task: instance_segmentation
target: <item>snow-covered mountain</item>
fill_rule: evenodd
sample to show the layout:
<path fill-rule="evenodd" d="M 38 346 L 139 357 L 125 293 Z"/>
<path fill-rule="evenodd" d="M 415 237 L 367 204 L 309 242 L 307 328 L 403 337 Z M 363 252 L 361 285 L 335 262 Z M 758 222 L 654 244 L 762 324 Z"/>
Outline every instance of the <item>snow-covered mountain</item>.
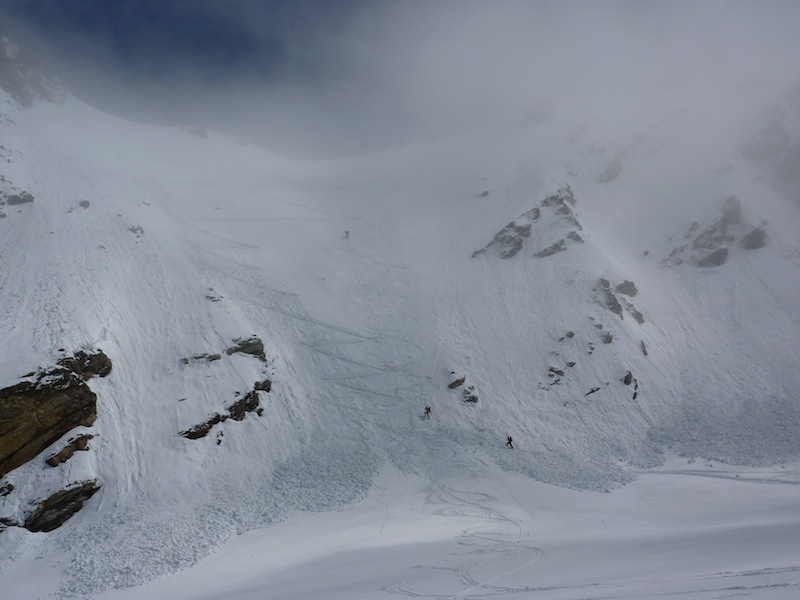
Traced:
<path fill-rule="evenodd" d="M 438 590 L 416 593 L 392 580 L 369 582 L 367 592 L 326 590 L 358 575 L 322 578 L 304 597 L 471 597 L 495 584 L 493 597 L 553 597 L 523 581 L 542 551 L 532 546 L 531 501 L 555 523 L 590 499 L 609 514 L 630 512 L 630 523 L 646 523 L 651 514 L 630 500 L 645 473 L 676 469 L 674 456 L 740 465 L 743 474 L 800 459 L 800 318 L 800 224 L 794 163 L 800 131 L 795 95 L 745 114 L 753 135 L 709 139 L 692 115 L 655 120 L 631 138 L 549 109 L 534 119 L 513 119 L 447 139 L 336 161 L 292 161 L 210 131 L 140 125 L 101 113 L 56 88 L 15 84 L 0 91 L 0 387 L 43 386 L 78 353 L 104 352 L 114 368 L 84 382 L 96 396 L 96 419 L 71 429 L 33 459 L 12 469 L 0 481 L 0 573 L 16 598 L 67 597 L 144 584 L 195 565 L 233 535 L 267 526 L 261 540 L 286 540 L 302 534 L 304 526 L 327 533 L 314 556 L 335 556 L 338 541 L 375 517 L 394 532 L 392 551 L 441 536 L 452 541 L 465 529 L 517 526 L 515 535 L 483 542 L 505 562 L 491 578 L 470 567 Z M 772 554 L 735 572 L 755 569 L 779 590 L 798 594 L 796 519 Z M 23 527 L 44 499 L 91 482 L 94 487 L 82 509 L 52 532 L 34 532 Z M 269 579 L 246 592 L 225 587 L 215 596 L 184 586 L 182 597 L 293 597 L 308 574 L 297 565 L 293 577 Z M 80 435 L 85 449 L 53 468 L 44 462 Z M 791 506 L 800 488 L 787 484 L 774 493 L 776 505 Z M 727 482 L 702 492 L 722 499 L 739 489 Z M 490 495 L 528 500 L 500 509 Z M 659 584 L 692 579 L 678 567 Z M 756 494 L 744 493 L 742 516 L 758 504 Z M 166 588 L 132 597 L 180 597 Z M 414 511 L 432 528 L 415 530 Z M 712 516 L 691 512 L 692 527 Z M 556 547 L 565 539 L 538 531 Z M 278 545 L 264 561 L 281 561 Z M 426 546 L 424 561 L 442 555 Z M 619 556 L 635 556 L 633 541 Z M 512 574 L 524 583 L 496 581 Z"/>

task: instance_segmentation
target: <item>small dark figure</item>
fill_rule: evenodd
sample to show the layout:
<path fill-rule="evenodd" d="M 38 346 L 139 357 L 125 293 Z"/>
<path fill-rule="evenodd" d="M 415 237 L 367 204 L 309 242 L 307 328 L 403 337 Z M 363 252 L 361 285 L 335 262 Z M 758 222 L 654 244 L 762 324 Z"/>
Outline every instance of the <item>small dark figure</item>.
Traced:
<path fill-rule="evenodd" d="M 345 230 L 345 239 L 349 239 L 349 237 L 350 233 L 349 230 Z"/>
<path fill-rule="evenodd" d="M 508 436 L 506 446 L 513 449 L 512 438 L 511 436 Z"/>
<path fill-rule="evenodd" d="M 430 418 L 431 407 L 430 406 L 426 406 L 424 410 L 424 415 L 426 418 Z"/>

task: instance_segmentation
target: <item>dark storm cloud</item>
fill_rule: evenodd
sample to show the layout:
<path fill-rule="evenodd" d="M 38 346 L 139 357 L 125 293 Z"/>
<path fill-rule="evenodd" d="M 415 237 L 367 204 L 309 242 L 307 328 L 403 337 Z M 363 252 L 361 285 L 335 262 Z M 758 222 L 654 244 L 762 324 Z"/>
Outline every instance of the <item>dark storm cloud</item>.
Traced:
<path fill-rule="evenodd" d="M 39 36 L 38 43 L 50 45 L 51 58 L 60 61 L 82 61 L 100 63 L 103 68 L 114 68 L 128 75 L 168 76 L 178 68 L 187 68 L 197 74 L 213 75 L 229 72 L 242 65 L 263 66 L 262 58 L 266 56 L 279 57 L 281 52 L 279 41 L 247 34 L 233 12 L 216 10 L 212 13 L 207 10 L 208 3 L 179 0 L 121 0 L 110 2 L 99 0 L 6 0 L 3 6 L 5 16 Z"/>
<path fill-rule="evenodd" d="M 111 112 L 168 121 L 199 122 L 294 152 L 347 153 L 448 134 L 485 123 L 498 123 L 544 105 L 576 121 L 601 119 L 610 131 L 681 111 L 712 112 L 721 123 L 735 120 L 742 102 L 752 102 L 796 83 L 800 3 L 789 1 L 646 1 L 308 0 L 287 1 L 247 0 L 2 0 L 3 19 L 34 38 L 71 87 L 83 98 Z"/>

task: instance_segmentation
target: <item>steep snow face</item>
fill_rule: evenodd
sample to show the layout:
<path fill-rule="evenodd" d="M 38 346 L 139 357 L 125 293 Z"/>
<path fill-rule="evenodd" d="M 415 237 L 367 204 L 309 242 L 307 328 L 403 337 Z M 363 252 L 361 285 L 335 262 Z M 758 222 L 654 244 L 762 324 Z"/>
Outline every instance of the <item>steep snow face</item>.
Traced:
<path fill-rule="evenodd" d="M 601 490 L 630 481 L 638 469 L 660 463 L 664 449 L 747 464 L 763 464 L 800 457 L 798 403 L 800 252 L 796 238 L 799 214 L 734 151 L 693 162 L 683 158 L 690 138 L 662 128 L 631 141 L 608 142 L 585 129 L 572 136 L 556 121 L 462 136 L 346 161 L 304 163 L 283 159 L 220 136 L 130 124 L 98 113 L 74 100 L 22 111 L 4 94 L 0 110 L 3 192 L 28 191 L 34 202 L 1 206 L 0 386 L 13 385 L 25 372 L 54 363 L 67 350 L 101 347 L 115 362 L 111 376 L 91 383 L 100 404 L 90 448 L 55 470 L 34 461 L 10 474 L 0 516 L 20 521 L 36 500 L 72 482 L 96 477 L 103 487 L 82 512 L 48 537 L 8 528 L 4 565 L 24 554 L 55 557 L 65 565 L 60 591 L 65 594 L 134 585 L 192 564 L 232 533 L 281 520 L 293 510 L 328 510 L 365 497 L 382 465 L 432 478 L 458 468 L 460 454 L 475 454 L 474 469 L 502 468 L 564 487 Z M 263 411 L 218 423 L 200 440 L 178 435 L 231 407 L 253 390 Z M 509 223 L 520 243 L 507 259 L 490 244 Z M 265 359 L 226 351 L 253 335 L 264 341 Z M 759 226 L 767 233 L 764 247 L 747 248 L 743 239 Z M 740 198 L 737 219 L 725 212 L 725 200 Z M 701 261 L 724 248 L 719 266 L 703 266 Z M 514 436 L 514 453 L 505 448 L 506 435 Z M 425 405 L 432 407 L 432 420 L 420 417 Z M 253 388 L 269 378 L 270 392 Z"/>

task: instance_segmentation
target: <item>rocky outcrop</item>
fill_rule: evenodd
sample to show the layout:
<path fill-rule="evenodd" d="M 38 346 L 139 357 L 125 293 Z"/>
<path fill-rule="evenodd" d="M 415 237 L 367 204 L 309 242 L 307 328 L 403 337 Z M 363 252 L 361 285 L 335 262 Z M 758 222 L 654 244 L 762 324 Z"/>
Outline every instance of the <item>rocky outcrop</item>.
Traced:
<path fill-rule="evenodd" d="M 56 453 L 47 458 L 45 462 L 51 467 L 55 467 L 65 462 L 71 458 L 76 451 L 85 451 L 89 449 L 88 442 L 94 437 L 89 434 L 83 434 L 69 441 L 66 446 Z"/>
<path fill-rule="evenodd" d="M 81 482 L 57 492 L 38 504 L 31 514 L 27 516 L 23 526 L 31 532 L 49 532 L 59 527 L 83 507 L 86 502 L 99 490 L 101 485 L 95 480 Z"/>
<path fill-rule="evenodd" d="M 57 366 L 31 375 L 33 379 L 0 390 L 0 476 L 28 462 L 71 430 L 80 426 L 91 426 L 97 417 L 96 396 L 84 382 L 94 374 L 105 376 L 111 371 L 111 362 L 100 350 L 96 355 L 80 352 L 74 356 L 62 359 Z"/>
<path fill-rule="evenodd" d="M 744 220 L 741 200 L 734 195 L 723 201 L 720 211 L 720 216 L 703 229 L 697 221 L 693 222 L 684 237 L 687 242 L 673 249 L 661 264 L 679 265 L 686 261 L 698 267 L 711 268 L 722 266 L 726 262 L 733 247 L 732 244 L 740 237 L 741 246 L 749 250 L 761 248 L 766 244 L 767 234 L 763 227 L 748 226 Z"/>
<path fill-rule="evenodd" d="M 229 407 L 228 411 L 229 417 L 235 421 L 242 421 L 248 412 L 254 412 L 258 410 L 260 405 L 260 400 L 259 395 L 256 390 L 252 390 L 239 400 L 235 402 Z"/>
<path fill-rule="evenodd" d="M 449 389 L 455 389 L 459 387 L 465 383 L 466 377 L 461 377 L 452 381 L 448 386 Z"/>
<path fill-rule="evenodd" d="M 638 396 L 639 387 L 639 383 L 637 379 L 633 376 L 632 372 L 629 370 L 622 379 L 622 382 L 627 386 L 633 386 L 632 400 L 636 400 Z M 642 348 L 646 356 L 646 350 L 644 346 L 644 342 L 642 342 Z"/>
<path fill-rule="evenodd" d="M 29 192 L 23 190 L 17 187 L 4 177 L 0 175 L 0 206 L 8 205 L 9 206 L 17 206 L 34 202 L 34 196 Z"/>
<path fill-rule="evenodd" d="M 0 391 L 0 475 L 7 473 L 32 459 L 74 427 L 92 425 L 96 418 L 96 396 L 78 375 L 62 370 L 41 375 L 35 382 L 24 382 Z"/>
<path fill-rule="evenodd" d="M 269 393 L 271 390 L 271 382 L 269 379 L 265 379 L 254 384 L 254 390 L 259 391 L 263 391 Z"/>
<path fill-rule="evenodd" d="M 604 278 L 599 278 L 592 291 L 598 304 L 610 310 L 621 318 L 624 318 L 624 311 L 627 311 L 639 324 L 643 324 L 645 320 L 643 314 L 626 298 L 618 297 L 615 292 L 633 297 L 638 291 L 633 283 L 627 280 L 612 289 L 610 281 Z M 610 343 L 606 336 L 603 343 Z"/>
<path fill-rule="evenodd" d="M 512 258 L 522 251 L 527 241 L 531 238 L 534 226 L 541 227 L 543 216 L 548 218 L 544 228 L 548 230 L 549 222 L 561 229 L 570 229 L 565 238 L 560 239 L 534 255 L 540 258 L 554 254 L 559 251 L 566 250 L 566 238 L 579 244 L 584 241 L 576 231 L 582 229 L 571 208 L 576 202 L 574 194 L 568 184 L 555 193 L 545 198 L 539 205 L 524 213 L 500 230 L 488 244 L 472 254 L 472 258 L 492 252 L 502 258 Z M 545 231 L 546 237 L 553 239 L 551 232 Z"/>
<path fill-rule="evenodd" d="M 744 248 L 749 250 L 763 248 L 766 244 L 767 235 L 765 230 L 761 227 L 755 227 L 741 239 L 741 244 Z"/>
<path fill-rule="evenodd" d="M 185 365 L 189 365 L 193 362 L 205 361 L 206 362 L 214 362 L 222 359 L 221 355 L 217 353 L 201 353 L 190 356 L 192 357 L 182 357 L 181 362 Z"/>
<path fill-rule="evenodd" d="M 584 241 L 581 235 L 576 231 L 572 231 L 567 234 L 567 238 L 575 242 L 580 243 L 584 243 Z"/>
<path fill-rule="evenodd" d="M 76 352 L 73 356 L 66 357 L 58 361 L 58 365 L 62 366 L 79 375 L 85 380 L 88 380 L 94 376 L 105 377 L 112 371 L 112 361 L 102 350 L 98 350 L 92 353 L 81 351 Z"/>
<path fill-rule="evenodd" d="M 717 267 L 723 265 L 726 261 L 728 257 L 728 247 L 722 247 L 696 261 L 696 265 L 700 267 Z"/>
<path fill-rule="evenodd" d="M 544 249 L 534 254 L 538 258 L 543 258 L 554 255 L 558 252 L 567 251 L 566 240 L 562 239 Z"/>
<path fill-rule="evenodd" d="M 0 517 L 0 534 L 6 529 L 10 527 L 18 527 L 20 524 L 12 518 L 6 517 Z"/>
<path fill-rule="evenodd" d="M 514 256 L 523 248 L 524 240 L 531 235 L 532 224 L 538 221 L 540 214 L 540 208 L 533 208 L 511 222 L 496 234 L 492 241 L 483 248 L 473 253 L 473 258 L 481 254 L 485 253 L 490 249 L 496 249 L 499 253 L 501 258 L 510 258 Z"/>
<path fill-rule="evenodd" d="M 470 403 L 478 403 L 479 399 L 476 389 L 474 385 L 469 385 L 462 390 L 462 401 Z"/>
<path fill-rule="evenodd" d="M 242 421 L 248 412 L 255 412 L 258 416 L 262 415 L 264 409 L 260 407 L 259 392 L 269 393 L 273 384 L 268 378 L 253 383 L 253 389 L 230 405 L 221 413 L 215 413 L 204 421 L 179 432 L 179 435 L 188 439 L 196 440 L 207 436 L 215 426 L 228 420 Z M 238 338 L 234 340 L 234 344 L 225 350 L 225 355 L 244 354 L 252 356 L 264 363 L 268 363 L 263 341 L 258 337 L 254 335 L 248 338 Z M 183 364 L 189 366 L 201 362 L 214 363 L 223 359 L 223 355 L 216 353 L 201 353 L 180 359 Z M 220 431 L 217 436 L 217 444 L 221 443 L 224 434 Z M 238 391 L 234 394 L 238 397 L 240 393 Z"/>
<path fill-rule="evenodd" d="M 225 350 L 225 354 L 229 356 L 237 353 L 250 355 L 255 357 L 265 363 L 267 362 L 264 343 L 260 338 L 254 335 L 248 338 L 238 338 L 234 340 L 234 344 Z M 189 365 L 200 362 L 215 362 L 222 359 L 222 355 L 218 353 L 203 352 L 181 358 L 181 362 L 185 365 Z M 208 298 L 217 301 L 216 297 L 206 296 Z"/>
<path fill-rule="evenodd" d="M 18 194 L 13 194 L 5 197 L 5 201 L 9 206 L 24 204 L 33 202 L 34 198 L 32 194 L 23 191 Z"/>
<path fill-rule="evenodd" d="M 265 380 L 255 384 L 254 389 L 228 407 L 223 414 L 218 413 L 213 415 L 203 422 L 193 426 L 186 430 L 180 432 L 180 435 L 188 439 L 196 440 L 204 437 L 208 435 L 214 426 L 230 419 L 237 421 L 242 421 L 248 412 L 255 412 L 259 417 L 263 412 L 260 403 L 259 391 L 269 392 L 271 389 L 271 381 Z"/>
<path fill-rule="evenodd" d="M 634 297 L 638 294 L 638 290 L 633 282 L 628 280 L 626 280 L 614 287 L 616 292 L 626 295 L 630 297 Z"/>
<path fill-rule="evenodd" d="M 262 340 L 256 336 L 252 336 L 246 339 L 242 338 L 234 340 L 235 344 L 227 349 L 226 350 L 226 354 L 230 355 L 236 353 L 248 354 L 256 357 L 263 362 L 267 363 L 267 358 L 265 352 L 265 348 Z"/>
<path fill-rule="evenodd" d="M 448 385 L 449 390 L 455 390 L 461 388 L 461 397 L 462 401 L 472 403 L 477 403 L 479 399 L 475 385 L 465 383 L 467 382 L 467 376 L 456 377 L 456 372 L 450 372 L 450 377 L 455 377 Z"/>
<path fill-rule="evenodd" d="M 601 277 L 593 289 L 598 295 L 598 302 L 603 306 L 607 308 L 622 318 L 623 307 L 614 294 L 611 289 L 609 280 Z"/>

